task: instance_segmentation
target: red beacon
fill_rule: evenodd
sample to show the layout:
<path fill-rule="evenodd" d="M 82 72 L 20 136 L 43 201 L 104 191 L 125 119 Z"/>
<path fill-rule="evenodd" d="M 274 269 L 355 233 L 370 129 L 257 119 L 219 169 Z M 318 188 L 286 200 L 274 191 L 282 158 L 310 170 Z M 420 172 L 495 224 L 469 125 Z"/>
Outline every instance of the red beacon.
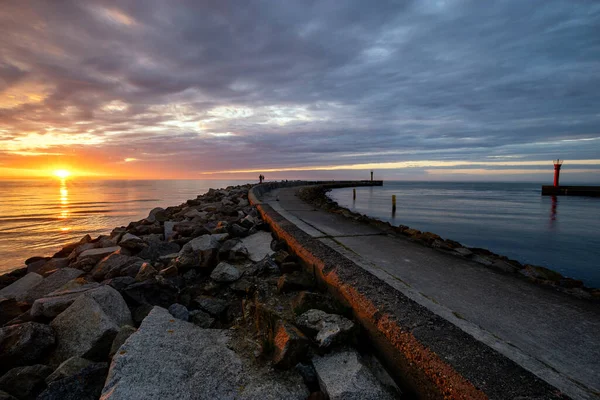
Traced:
<path fill-rule="evenodd" d="M 559 180 L 560 170 L 564 160 L 556 159 L 558 160 L 553 161 L 554 165 L 554 187 L 558 187 L 559 185 Z"/>

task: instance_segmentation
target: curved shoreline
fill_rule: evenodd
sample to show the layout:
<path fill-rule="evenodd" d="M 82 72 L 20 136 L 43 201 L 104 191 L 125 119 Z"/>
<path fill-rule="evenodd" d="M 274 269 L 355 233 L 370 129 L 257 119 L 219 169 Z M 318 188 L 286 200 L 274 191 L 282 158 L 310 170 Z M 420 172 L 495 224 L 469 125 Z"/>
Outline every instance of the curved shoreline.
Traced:
<path fill-rule="evenodd" d="M 299 196 L 305 201 L 314 206 L 335 214 L 340 214 L 348 218 L 374 226 L 394 234 L 399 234 L 428 247 L 437 249 L 456 256 L 472 260 L 486 267 L 491 268 L 503 273 L 508 273 L 527 280 L 532 283 L 557 290 L 578 298 L 600 303 L 600 288 L 585 286 L 581 280 L 565 277 L 561 274 L 551 269 L 541 266 L 529 264 L 523 264 L 517 261 L 483 248 L 465 246 L 458 242 L 450 239 L 444 239 L 440 236 L 431 232 L 424 232 L 405 225 L 395 226 L 388 222 L 353 211 L 341 206 L 326 194 L 334 188 L 324 184 L 304 188 L 299 191 Z"/>

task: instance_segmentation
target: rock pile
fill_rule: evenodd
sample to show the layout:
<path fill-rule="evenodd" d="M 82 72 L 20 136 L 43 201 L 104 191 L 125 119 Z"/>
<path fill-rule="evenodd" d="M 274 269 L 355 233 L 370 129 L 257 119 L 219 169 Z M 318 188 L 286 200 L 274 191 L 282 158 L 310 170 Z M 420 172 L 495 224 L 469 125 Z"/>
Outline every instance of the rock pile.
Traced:
<path fill-rule="evenodd" d="M 255 399 L 298 398 L 392 398 L 399 391 L 377 380 L 354 348 L 357 329 L 348 312 L 329 296 L 318 292 L 314 280 L 285 249 L 285 244 L 275 239 L 247 198 L 248 185 L 210 191 L 179 206 L 153 209 L 147 218 L 113 230 L 111 234 L 92 239 L 88 234 L 78 242 L 67 245 L 52 257 L 34 257 L 27 260 L 25 268 L 0 277 L 0 399 L 70 399 L 225 398 Z"/>

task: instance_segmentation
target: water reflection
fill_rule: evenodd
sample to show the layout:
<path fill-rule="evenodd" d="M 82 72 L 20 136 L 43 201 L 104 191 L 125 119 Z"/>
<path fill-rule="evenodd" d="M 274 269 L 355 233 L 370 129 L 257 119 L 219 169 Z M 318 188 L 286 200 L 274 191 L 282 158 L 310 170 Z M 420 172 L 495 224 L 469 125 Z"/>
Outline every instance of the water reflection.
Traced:
<path fill-rule="evenodd" d="M 557 205 L 558 201 L 557 196 L 551 196 L 551 204 L 550 223 L 550 228 L 554 228 L 555 222 L 557 219 Z"/>
<path fill-rule="evenodd" d="M 70 231 L 72 229 L 65 224 L 68 222 L 69 214 L 69 194 L 67 186 L 66 179 L 62 178 L 60 181 L 60 209 L 61 209 L 59 217 L 60 219 L 65 220 L 61 224 L 60 231 L 65 233 Z"/>

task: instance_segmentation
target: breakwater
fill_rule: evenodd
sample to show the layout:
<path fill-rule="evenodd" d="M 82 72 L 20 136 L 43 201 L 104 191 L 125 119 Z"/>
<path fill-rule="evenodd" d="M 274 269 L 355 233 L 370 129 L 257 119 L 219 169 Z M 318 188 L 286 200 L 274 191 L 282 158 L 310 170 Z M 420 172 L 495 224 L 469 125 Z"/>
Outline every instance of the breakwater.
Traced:
<path fill-rule="evenodd" d="M 115 229 L 109 234 L 93 238 L 89 235 L 66 245 L 51 257 L 28 257 L 25 267 L 0 276 L 0 348 L 0 390 L 16 398 L 61 399 L 100 398 L 104 399 L 187 398 L 271 398 L 304 399 L 309 396 L 337 398 L 346 394 L 359 398 L 397 398 L 400 391 L 361 339 L 362 332 L 349 309 L 315 281 L 284 241 L 274 238 L 257 210 L 248 200 L 249 185 L 213 190 L 177 206 L 153 209 L 146 218 Z"/>
<path fill-rule="evenodd" d="M 598 340 L 589 339 L 584 346 L 579 340 L 565 342 L 556 348 L 556 337 L 570 332 L 565 323 L 579 332 L 582 338 L 594 334 L 599 323 L 597 309 L 592 303 L 549 291 L 543 286 L 533 285 L 510 272 L 487 268 L 468 257 L 475 255 L 453 256 L 446 250 L 427 248 L 414 239 L 394 231 L 390 225 L 381 223 L 371 227 L 368 218 L 352 214 L 346 210 L 319 211 L 321 205 L 313 202 L 309 205 L 297 198 L 305 193 L 326 192 L 327 185 L 299 189 L 283 188 L 250 198 L 277 235 L 285 241 L 306 266 L 338 299 L 351 307 L 355 317 L 369 335 L 369 340 L 405 387 L 422 398 L 512 398 L 518 397 L 565 398 L 552 384 L 576 398 L 594 398 L 595 377 L 586 369 L 572 368 L 568 365 L 593 365 L 599 350 Z M 532 348 L 529 344 L 533 336 L 537 344 Z M 539 362 L 550 357 L 548 365 Z M 325 201 L 325 196 L 315 196 Z"/>
<path fill-rule="evenodd" d="M 542 195 L 559 196 L 579 196 L 596 197 L 600 197 L 600 186 L 554 186 L 546 185 L 542 187 Z"/>

